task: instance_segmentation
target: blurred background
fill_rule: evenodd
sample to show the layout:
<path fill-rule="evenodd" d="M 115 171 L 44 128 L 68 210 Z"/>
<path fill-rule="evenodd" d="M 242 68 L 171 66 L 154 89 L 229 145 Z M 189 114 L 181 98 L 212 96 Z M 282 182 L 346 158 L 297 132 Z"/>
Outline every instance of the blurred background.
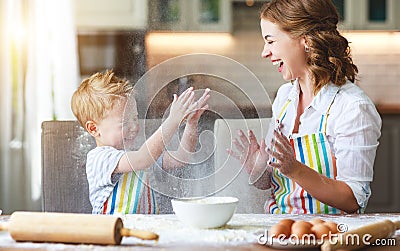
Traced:
<path fill-rule="evenodd" d="M 171 58 L 191 53 L 211 53 L 228 57 L 247 67 L 260 80 L 272 101 L 278 88 L 284 82 L 274 66 L 260 57 L 263 44 L 259 26 L 259 11 L 264 1 L 253 0 L 29 0 L 0 0 L 1 39 L 0 68 L 0 208 L 5 214 L 18 210 L 41 210 L 41 122 L 47 120 L 74 120 L 70 107 L 70 97 L 82 79 L 96 72 L 111 68 L 120 76 L 127 78 L 133 83 L 154 66 Z M 374 181 L 372 185 L 373 193 L 367 212 L 400 212 L 400 183 L 394 181 L 400 178 L 400 85 L 399 80 L 400 74 L 400 0 L 334 0 L 342 19 L 339 28 L 351 43 L 352 53 L 355 63 L 359 68 L 359 78 L 357 83 L 374 101 L 383 119 L 382 136 L 376 160 Z M 187 76 L 174 81 L 158 94 L 158 99 L 170 98 L 174 92 L 187 86 L 221 88 L 217 80 L 205 79 L 200 76 Z M 154 102 L 147 114 L 140 113 L 141 117 L 161 118 L 168 102 Z M 239 108 L 249 117 L 256 117 L 252 107 L 241 101 L 239 92 L 236 99 Z M 147 90 L 152 90 L 157 86 L 149 86 Z M 245 80 L 238 85 L 247 85 Z M 230 70 L 221 68 L 221 72 Z"/>

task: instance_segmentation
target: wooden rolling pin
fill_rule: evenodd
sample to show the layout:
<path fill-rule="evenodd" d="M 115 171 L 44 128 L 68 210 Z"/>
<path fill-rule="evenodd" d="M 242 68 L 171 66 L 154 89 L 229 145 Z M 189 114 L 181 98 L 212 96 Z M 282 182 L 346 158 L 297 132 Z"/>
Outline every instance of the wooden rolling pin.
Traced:
<path fill-rule="evenodd" d="M 110 245 L 117 245 L 121 243 L 122 237 L 134 237 L 146 240 L 158 240 L 158 235 L 152 232 L 139 230 L 133 230 L 124 228 L 121 218 L 108 215 L 95 215 L 85 214 L 34 212 L 14 212 L 11 216 L 9 222 L 0 225 L 0 230 L 8 230 L 12 238 L 17 241 L 46 242 L 76 243 Z"/>
<path fill-rule="evenodd" d="M 333 251 L 341 249 L 350 250 L 354 250 L 359 249 L 366 246 L 368 242 L 372 244 L 378 239 L 388 238 L 393 235 L 396 230 L 400 229 L 400 221 L 393 222 L 389 220 L 385 220 L 383 221 L 364 226 L 344 233 L 338 236 L 337 241 L 330 242 L 329 239 L 325 241 L 321 247 L 321 251 Z M 367 235 L 371 237 L 363 241 L 363 237 Z M 356 241 L 353 242 L 351 236 L 354 236 Z"/>

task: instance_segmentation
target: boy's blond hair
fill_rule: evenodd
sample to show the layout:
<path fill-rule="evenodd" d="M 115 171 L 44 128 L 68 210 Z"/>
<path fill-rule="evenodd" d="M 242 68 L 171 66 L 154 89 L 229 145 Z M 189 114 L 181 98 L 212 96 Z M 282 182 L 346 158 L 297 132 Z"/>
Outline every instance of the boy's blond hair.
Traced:
<path fill-rule="evenodd" d="M 78 121 L 85 128 L 86 121 L 91 121 L 98 122 L 102 120 L 113 107 L 115 101 L 123 97 L 127 97 L 131 94 L 133 87 L 128 80 L 119 78 L 116 76 L 112 70 L 107 70 L 103 73 L 96 73 L 88 78 L 83 80 L 79 87 L 73 94 L 71 102 L 71 108 Z"/>

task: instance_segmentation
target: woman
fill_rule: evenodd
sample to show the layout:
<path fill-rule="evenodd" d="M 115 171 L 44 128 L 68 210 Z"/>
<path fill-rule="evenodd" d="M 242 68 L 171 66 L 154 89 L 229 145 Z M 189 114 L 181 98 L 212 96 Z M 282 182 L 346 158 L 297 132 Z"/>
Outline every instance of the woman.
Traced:
<path fill-rule="evenodd" d="M 247 170 L 260 177 L 255 184 L 258 188 L 265 189 L 271 188 L 271 196 L 265 205 L 268 213 L 344 213 L 363 212 L 370 196 L 370 183 L 373 177 L 373 165 L 380 135 L 381 119 L 374 105 L 362 90 L 354 84 L 358 70 L 351 59 L 348 41 L 337 31 L 338 13 L 330 0 L 272 0 L 264 5 L 261 11 L 261 26 L 262 36 L 265 42 L 262 57 L 271 61 L 282 75 L 284 80 L 290 82 L 280 87 L 273 104 L 273 116 L 277 122 L 271 141 L 266 144 L 264 139 L 259 144 L 251 130 L 247 136 L 239 130 L 239 139 L 233 141 L 238 151 L 228 150 L 229 154 L 240 160 Z"/>

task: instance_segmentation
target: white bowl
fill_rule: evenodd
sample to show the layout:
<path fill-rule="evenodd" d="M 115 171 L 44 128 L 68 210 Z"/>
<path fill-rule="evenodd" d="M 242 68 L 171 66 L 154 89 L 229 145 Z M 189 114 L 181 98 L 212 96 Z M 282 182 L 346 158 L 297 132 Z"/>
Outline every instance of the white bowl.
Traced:
<path fill-rule="evenodd" d="M 199 228 L 216 228 L 224 226 L 231 218 L 235 211 L 236 207 L 238 203 L 238 198 L 232 197 L 208 197 L 208 198 L 189 200 L 179 200 L 175 199 L 171 200 L 173 209 L 178 219 L 188 225 Z"/>

